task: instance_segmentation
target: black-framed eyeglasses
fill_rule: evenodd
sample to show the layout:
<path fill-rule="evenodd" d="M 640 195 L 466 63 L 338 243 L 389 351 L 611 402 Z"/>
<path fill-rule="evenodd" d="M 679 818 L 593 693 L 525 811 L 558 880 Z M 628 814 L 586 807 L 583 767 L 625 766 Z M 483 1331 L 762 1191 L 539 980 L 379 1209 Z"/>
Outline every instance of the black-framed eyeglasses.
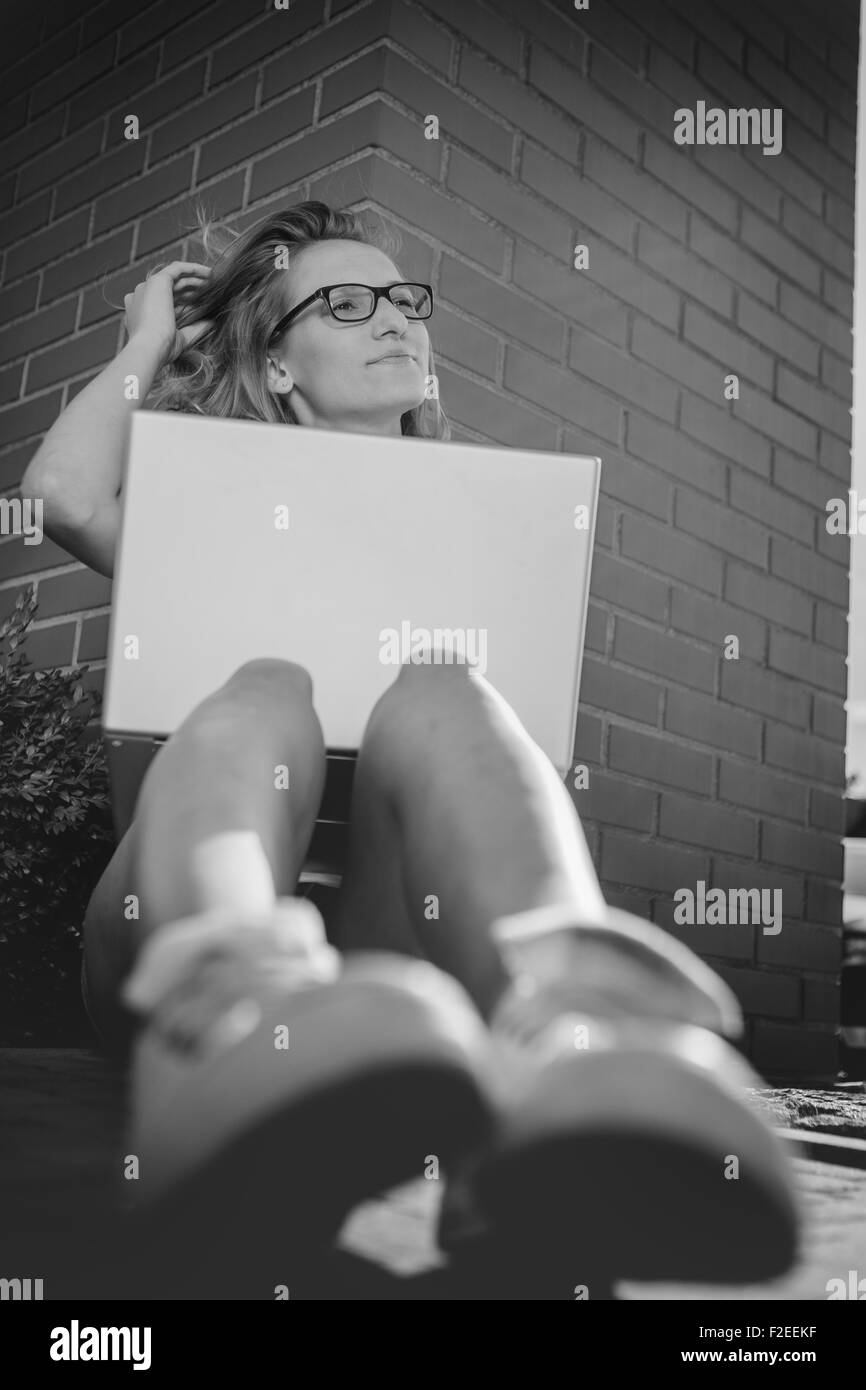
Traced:
<path fill-rule="evenodd" d="M 344 322 L 364 322 L 374 315 L 380 298 L 385 297 L 403 312 L 407 320 L 429 319 L 433 311 L 433 293 L 431 285 L 409 282 L 399 283 L 378 287 L 356 284 L 342 284 L 321 287 L 281 319 L 270 336 L 269 342 L 280 336 L 299 313 L 319 298 L 324 301 L 333 317 Z"/>

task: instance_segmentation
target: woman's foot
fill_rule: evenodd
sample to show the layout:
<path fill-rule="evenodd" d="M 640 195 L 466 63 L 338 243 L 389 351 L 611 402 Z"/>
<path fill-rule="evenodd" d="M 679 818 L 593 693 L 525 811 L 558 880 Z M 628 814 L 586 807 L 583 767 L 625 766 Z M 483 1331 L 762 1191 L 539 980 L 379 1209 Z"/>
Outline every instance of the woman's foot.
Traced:
<path fill-rule="evenodd" d="M 743 1026 L 738 1004 L 723 981 L 679 943 L 637 917 L 615 911 L 597 927 L 563 927 L 561 912 L 511 916 L 493 929 L 514 972 L 514 982 L 490 1023 L 510 1089 L 495 1141 L 463 1166 L 458 1186 L 443 1203 L 439 1243 L 453 1253 L 468 1247 L 481 1229 L 524 1268 L 586 1284 L 599 1277 L 729 1283 L 769 1279 L 787 1271 L 795 1256 L 798 1216 L 792 1170 L 777 1139 L 744 1099 L 745 1088 L 762 1084 L 743 1057 L 718 1034 L 738 1035 Z"/>
<path fill-rule="evenodd" d="M 145 1019 L 134 1048 L 126 1164 L 138 1162 L 132 1207 L 133 1227 L 176 1292 L 162 1296 L 248 1296 L 273 1297 L 275 1284 L 302 1284 L 316 1248 L 333 1239 L 350 1210 L 359 1202 L 423 1172 L 431 1154 L 447 1167 L 490 1136 L 494 1110 L 488 1094 L 491 1045 L 479 1015 L 459 984 L 428 963 L 382 953 L 360 953 L 341 959 L 325 940 L 323 919 L 310 903 L 284 898 L 256 921 L 215 910 L 162 928 L 149 938 L 124 989 L 125 1002 Z"/>

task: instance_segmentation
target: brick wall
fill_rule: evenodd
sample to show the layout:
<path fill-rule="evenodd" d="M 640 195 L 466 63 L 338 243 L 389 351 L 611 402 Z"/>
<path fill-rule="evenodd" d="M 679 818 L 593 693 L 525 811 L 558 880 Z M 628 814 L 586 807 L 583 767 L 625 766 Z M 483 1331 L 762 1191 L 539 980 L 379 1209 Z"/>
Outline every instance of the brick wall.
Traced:
<path fill-rule="evenodd" d="M 590 786 L 573 792 L 608 899 L 664 924 L 707 957 L 735 987 L 749 1014 L 747 1049 L 769 1077 L 834 1074 L 840 941 L 849 541 L 823 529 L 826 500 L 844 494 L 849 481 L 857 0 L 774 4 L 766 0 L 595 0 L 580 14 L 565 0 L 302 1 L 278 12 L 261 0 L 109 0 L 20 5 L 3 35 L 4 132 L 0 153 L 0 491 L 13 492 L 45 429 L 124 342 L 117 305 L 153 265 L 190 252 L 185 236 L 193 193 L 240 226 L 302 196 L 375 209 L 403 233 L 405 274 L 432 281 L 440 304 L 432 327 L 443 402 L 461 439 L 601 454 L 603 471 L 577 750 Z M 39 619 L 27 647 L 36 666 L 93 664 L 87 682 L 101 685 L 111 587 L 50 542 L 34 547 L 0 539 L 0 617 L 26 582 L 38 581 Z M 752 926 L 673 926 L 673 891 L 702 880 L 716 887 L 782 888 L 786 918 L 777 937 Z M 706 105 L 783 108 L 783 151 L 674 144 L 674 112 Z M 141 140 L 123 140 L 123 117 L 138 114 Z M 723 377 L 739 374 L 740 399 L 724 400 Z M 589 268 L 573 269 L 573 247 L 589 246 Z M 440 139 L 424 139 L 426 115 L 439 116 Z M 739 637 L 739 660 L 724 658 L 727 635 Z"/>

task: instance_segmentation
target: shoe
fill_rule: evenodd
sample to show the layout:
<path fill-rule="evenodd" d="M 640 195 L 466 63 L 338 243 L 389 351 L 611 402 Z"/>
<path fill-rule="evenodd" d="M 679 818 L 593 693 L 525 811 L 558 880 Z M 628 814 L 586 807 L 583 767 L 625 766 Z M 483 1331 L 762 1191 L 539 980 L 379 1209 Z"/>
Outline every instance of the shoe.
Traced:
<path fill-rule="evenodd" d="M 126 1164 L 135 1155 L 139 1170 L 129 1207 L 132 1223 L 164 1273 L 170 1266 L 165 1243 L 183 1270 L 174 1281 L 195 1296 L 239 1297 L 252 1281 L 253 1296 L 273 1298 L 273 1286 L 309 1272 L 313 1252 L 330 1242 L 355 1204 L 422 1173 L 432 1154 L 447 1168 L 490 1136 L 496 1112 L 488 1090 L 494 1075 L 490 1038 L 463 987 L 428 962 L 382 952 L 359 952 L 342 958 L 326 941 L 323 920 L 314 905 L 299 899 L 281 899 L 257 920 L 215 910 L 162 927 L 148 938 L 122 995 L 144 1021 L 133 1051 Z"/>
<path fill-rule="evenodd" d="M 615 1279 L 741 1283 L 773 1279 L 788 1270 L 796 1257 L 799 1217 L 792 1170 L 779 1139 L 745 1100 L 744 1090 L 764 1083 L 723 1035 L 738 1036 L 743 1016 L 731 991 L 705 964 L 660 929 L 616 909 L 598 926 L 563 926 L 561 909 L 502 918 L 492 929 L 513 971 L 513 981 L 490 1022 L 509 1089 L 497 1132 L 484 1151 L 466 1159 L 440 1211 L 439 1245 L 454 1256 L 485 1239 L 525 1271 L 543 1271 L 546 1280 L 570 1279 L 570 1286 Z"/>

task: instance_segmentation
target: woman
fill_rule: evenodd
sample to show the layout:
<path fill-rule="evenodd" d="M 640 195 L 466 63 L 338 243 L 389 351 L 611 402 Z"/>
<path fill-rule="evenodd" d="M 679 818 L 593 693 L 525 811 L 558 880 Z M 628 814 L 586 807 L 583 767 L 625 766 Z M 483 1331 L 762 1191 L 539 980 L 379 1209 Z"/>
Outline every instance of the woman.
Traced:
<path fill-rule="evenodd" d="M 741 1011 L 727 986 L 696 956 L 657 927 L 605 904 L 574 807 L 561 780 L 494 687 L 459 665 L 406 665 L 372 711 L 355 770 L 346 873 L 323 915 L 295 895 L 324 785 L 325 752 L 308 672 L 288 661 L 249 662 L 192 712 L 150 765 L 132 823 L 94 892 L 85 921 L 85 983 L 90 1013 L 107 1047 L 133 1048 L 133 1142 L 149 1210 L 212 1213 L 216 1198 L 244 1191 L 244 1222 L 273 1226 L 275 1210 L 285 1215 L 296 1249 L 330 1238 L 355 1201 L 442 1162 L 453 1182 L 446 1209 L 484 1215 L 505 1247 L 534 1248 L 548 1267 L 637 1278 L 740 1280 L 773 1277 L 791 1263 L 797 1214 L 790 1173 L 772 1132 L 746 1107 L 741 1087 L 763 1083 L 725 1040 L 742 1033 Z M 211 228 L 202 228 L 208 264 L 172 263 L 126 295 L 127 346 L 73 401 L 46 436 L 21 489 L 44 498 L 46 532 L 102 574 L 113 570 L 126 416 L 148 395 L 155 408 L 377 434 L 447 437 L 425 320 L 433 310 L 430 287 L 404 284 L 401 270 L 354 216 L 311 201 L 262 219 L 211 259 Z M 291 765 L 292 798 L 277 798 L 263 769 Z"/>

